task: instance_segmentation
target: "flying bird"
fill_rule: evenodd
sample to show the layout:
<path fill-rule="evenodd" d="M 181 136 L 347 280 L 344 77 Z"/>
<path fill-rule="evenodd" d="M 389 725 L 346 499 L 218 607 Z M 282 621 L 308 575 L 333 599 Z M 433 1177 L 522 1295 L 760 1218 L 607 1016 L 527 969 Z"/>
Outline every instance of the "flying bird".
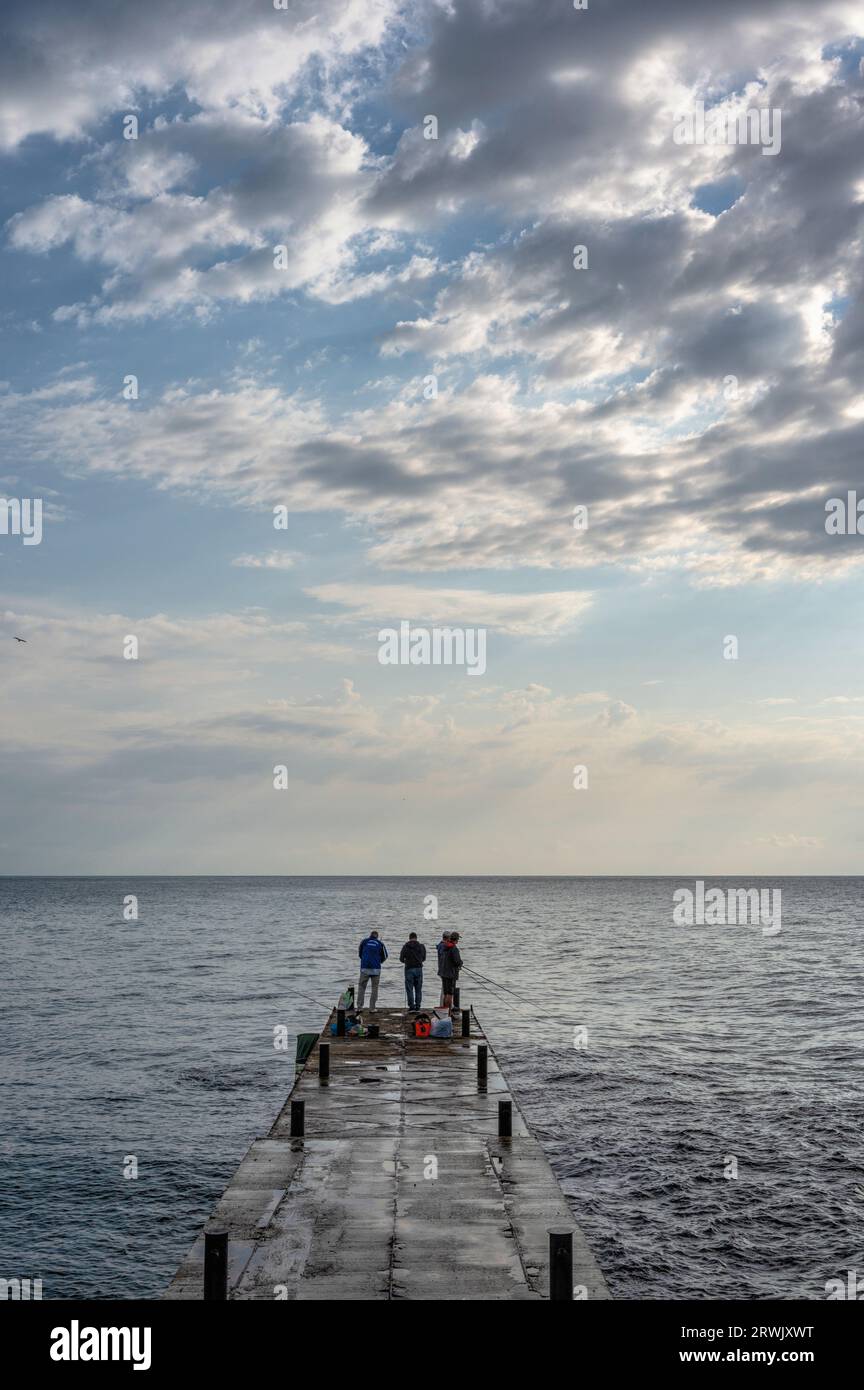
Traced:
<path fill-rule="evenodd" d="M 24 639 L 17 636 L 15 636 L 14 639 L 17 642 L 26 644 L 28 639 Z"/>

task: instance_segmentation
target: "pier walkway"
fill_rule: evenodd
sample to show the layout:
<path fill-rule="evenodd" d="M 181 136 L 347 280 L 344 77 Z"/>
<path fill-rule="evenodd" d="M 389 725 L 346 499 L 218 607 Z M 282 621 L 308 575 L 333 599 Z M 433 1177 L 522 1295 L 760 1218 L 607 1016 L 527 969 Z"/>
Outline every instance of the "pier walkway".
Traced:
<path fill-rule="evenodd" d="M 532 1136 L 473 1012 L 464 1038 L 457 1010 L 452 1041 L 410 1037 L 412 1018 L 405 1010 L 381 1009 L 370 1019 L 380 1027 L 379 1038 L 331 1037 L 332 1014 L 268 1136 L 254 1141 L 208 1222 L 208 1279 L 213 1279 L 213 1256 L 222 1261 L 222 1294 L 231 1299 L 346 1300 L 549 1299 L 549 1228 L 573 1231 L 573 1279 L 577 1298 L 609 1299 L 609 1291 L 537 1140 Z M 175 1300 L 204 1297 L 205 1233 L 201 1233 L 164 1296 Z M 321 1064 L 321 1043 L 329 1043 L 329 1080 L 326 1050 Z M 488 1075 L 478 1081 L 478 1056 Z"/>

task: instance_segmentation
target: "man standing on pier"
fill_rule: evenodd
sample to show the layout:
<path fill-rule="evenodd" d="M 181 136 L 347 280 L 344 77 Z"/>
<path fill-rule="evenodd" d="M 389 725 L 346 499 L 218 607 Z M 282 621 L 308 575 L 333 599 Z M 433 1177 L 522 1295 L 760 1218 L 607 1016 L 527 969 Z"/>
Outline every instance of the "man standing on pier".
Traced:
<path fill-rule="evenodd" d="M 458 947 L 460 936 L 459 932 L 451 932 L 445 942 L 444 949 L 439 952 L 439 964 L 438 973 L 441 978 L 442 998 L 442 1006 L 449 1009 L 453 1007 L 453 996 L 463 962 Z"/>
<path fill-rule="evenodd" d="M 450 940 L 450 933 L 445 931 L 442 934 L 441 940 L 437 943 L 436 949 L 438 958 L 438 972 L 440 978 L 441 972 L 440 968 L 442 957 L 442 953 L 448 945 Z M 438 1006 L 443 1006 L 444 999 L 443 986 L 442 988 Z"/>
<path fill-rule="evenodd" d="M 371 991 L 370 1008 L 373 1013 L 376 1009 L 382 964 L 388 958 L 388 953 L 377 931 L 373 931 L 360 944 L 358 952 L 360 959 L 360 970 L 357 1002 L 356 1007 L 359 1012 L 363 1010 L 367 983 L 371 980 Z"/>
<path fill-rule="evenodd" d="M 423 965 L 426 958 L 426 946 L 418 941 L 417 932 L 410 932 L 408 941 L 402 947 L 399 960 L 404 964 L 407 1005 L 409 1011 L 420 1011 L 422 1001 Z"/>

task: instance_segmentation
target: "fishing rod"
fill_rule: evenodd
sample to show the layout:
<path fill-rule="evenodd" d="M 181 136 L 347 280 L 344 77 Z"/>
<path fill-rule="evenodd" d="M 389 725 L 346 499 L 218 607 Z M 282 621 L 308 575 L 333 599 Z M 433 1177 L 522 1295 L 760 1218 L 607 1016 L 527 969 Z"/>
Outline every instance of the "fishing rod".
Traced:
<path fill-rule="evenodd" d="M 298 997 L 308 1002 L 315 1004 L 316 1007 L 323 1008 L 330 1010 L 332 1005 L 322 1003 L 322 1001 L 315 999 L 295 989 L 286 992 L 290 994 L 292 993 Z"/>
<path fill-rule="evenodd" d="M 494 987 L 500 991 L 505 991 L 516 999 L 524 1009 L 530 1010 L 531 1016 L 536 1019 L 541 1019 L 545 1018 L 550 1021 L 557 1019 L 557 1015 L 549 1014 L 543 1015 L 536 1012 L 535 1006 L 532 1002 L 487 977 L 471 970 L 463 965 L 463 972 L 473 976 L 482 984 L 488 987 Z M 509 1008 L 514 1009 L 513 1005 L 505 997 L 504 1002 Z"/>
<path fill-rule="evenodd" d="M 490 992 L 501 1002 L 509 1008 L 513 1007 L 510 1000 L 507 996 L 494 982 L 488 981 L 472 972 L 463 966 L 463 973 L 470 975 L 480 986 Z"/>
<path fill-rule="evenodd" d="M 516 998 L 521 1002 L 531 1007 L 530 1001 L 527 1000 L 522 996 L 488 977 L 468 968 L 463 965 L 462 970 L 466 973 L 473 976 L 484 983 L 492 986 Z"/>

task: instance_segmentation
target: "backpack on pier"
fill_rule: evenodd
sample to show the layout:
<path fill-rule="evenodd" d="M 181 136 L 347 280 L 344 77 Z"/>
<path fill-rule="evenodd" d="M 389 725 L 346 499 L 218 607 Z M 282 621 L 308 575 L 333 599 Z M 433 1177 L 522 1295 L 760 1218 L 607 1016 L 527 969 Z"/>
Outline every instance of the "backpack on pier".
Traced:
<path fill-rule="evenodd" d="M 452 1020 L 448 1012 L 441 1013 L 436 1010 L 433 1013 L 431 1021 L 431 1031 L 430 1036 L 433 1038 L 452 1038 L 453 1034 L 452 1025 Z"/>

